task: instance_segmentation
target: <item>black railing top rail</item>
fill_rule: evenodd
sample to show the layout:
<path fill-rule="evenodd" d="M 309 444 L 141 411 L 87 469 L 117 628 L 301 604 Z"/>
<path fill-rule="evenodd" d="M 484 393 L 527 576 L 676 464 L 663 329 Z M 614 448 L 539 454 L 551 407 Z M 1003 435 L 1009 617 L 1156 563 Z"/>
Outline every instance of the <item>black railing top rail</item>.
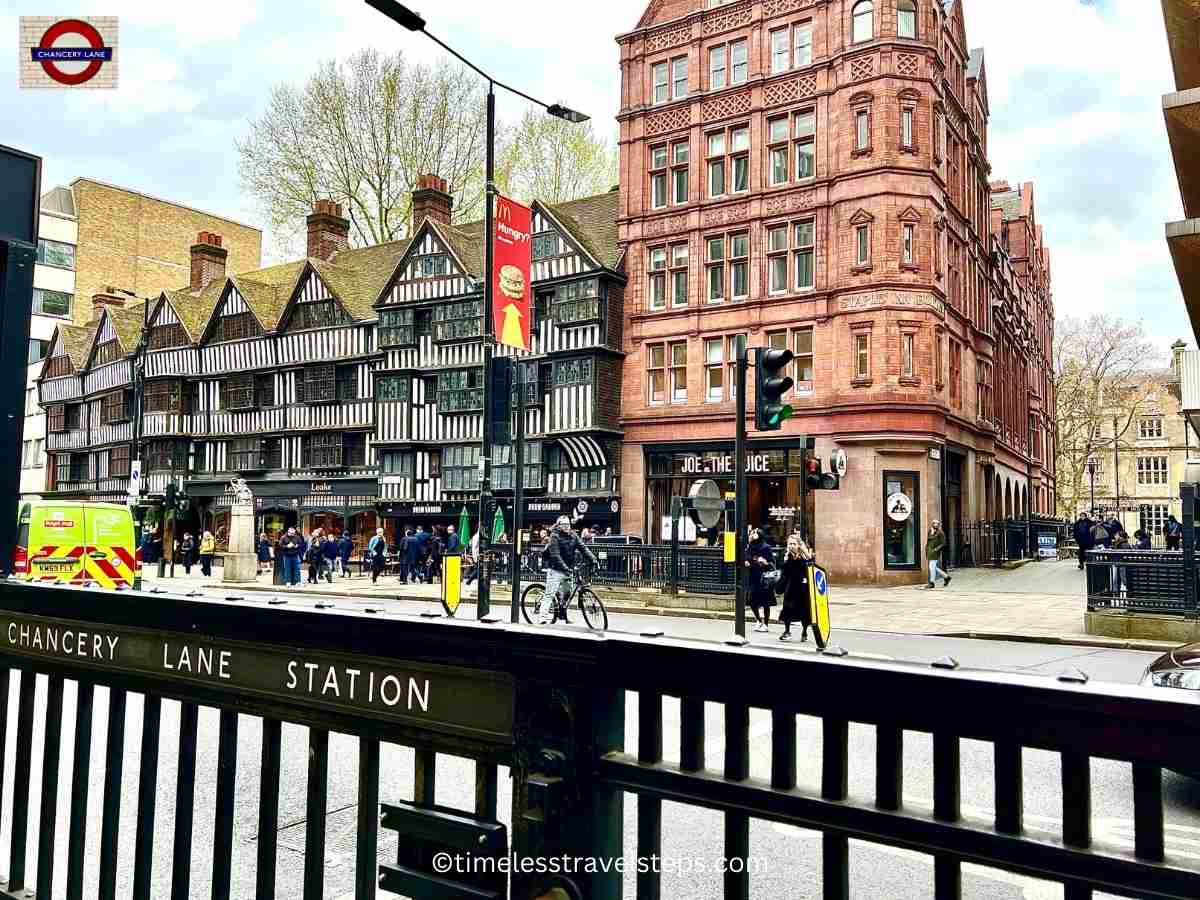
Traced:
<path fill-rule="evenodd" d="M 677 638 L 538 630 L 504 624 L 298 607 L 131 592 L 114 595 L 74 588 L 33 586 L 0 582 L 0 650 L 12 651 L 10 624 L 14 617 L 34 617 L 137 629 L 182 642 L 204 638 L 218 645 L 260 644 L 286 648 L 302 659 L 324 653 L 395 661 L 401 673 L 405 663 L 429 663 L 526 680 L 656 692 L 723 703 L 747 703 L 746 685 L 754 685 L 753 706 L 991 741 L 1016 741 L 1024 746 L 1188 769 L 1200 758 L 1200 699 L 1195 693 L 1103 683 L 1071 684 L 1042 676 L 806 654 Z M 433 740 L 426 729 L 318 708 L 298 695 L 294 703 L 208 679 L 184 682 L 87 662 L 72 655 L 19 656 L 20 664 L 140 691 L 355 733 L 398 735 L 420 746 Z M 497 741 L 461 737 L 465 750 L 496 757 Z"/>

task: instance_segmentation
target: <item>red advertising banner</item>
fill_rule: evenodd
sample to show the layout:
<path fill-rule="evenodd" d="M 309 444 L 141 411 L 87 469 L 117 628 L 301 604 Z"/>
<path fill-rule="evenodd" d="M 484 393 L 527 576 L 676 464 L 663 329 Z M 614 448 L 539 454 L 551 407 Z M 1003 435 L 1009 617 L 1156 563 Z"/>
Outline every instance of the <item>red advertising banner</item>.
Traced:
<path fill-rule="evenodd" d="M 498 343 L 520 349 L 530 350 L 531 300 L 531 244 L 532 210 L 504 196 L 497 196 L 494 220 L 493 312 L 494 330 Z"/>

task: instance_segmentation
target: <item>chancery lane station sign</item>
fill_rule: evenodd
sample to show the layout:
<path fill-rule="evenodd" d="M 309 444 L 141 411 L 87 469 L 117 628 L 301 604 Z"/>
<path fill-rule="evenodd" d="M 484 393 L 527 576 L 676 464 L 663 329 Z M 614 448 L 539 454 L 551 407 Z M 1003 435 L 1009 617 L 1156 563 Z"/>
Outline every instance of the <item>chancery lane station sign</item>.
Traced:
<path fill-rule="evenodd" d="M 180 634 L 170 636 L 144 629 L 0 612 L 0 649 L 20 656 L 145 675 L 306 704 L 495 743 L 511 744 L 514 722 L 515 687 L 509 675 L 426 663 L 420 664 L 321 651 L 303 650 Z"/>

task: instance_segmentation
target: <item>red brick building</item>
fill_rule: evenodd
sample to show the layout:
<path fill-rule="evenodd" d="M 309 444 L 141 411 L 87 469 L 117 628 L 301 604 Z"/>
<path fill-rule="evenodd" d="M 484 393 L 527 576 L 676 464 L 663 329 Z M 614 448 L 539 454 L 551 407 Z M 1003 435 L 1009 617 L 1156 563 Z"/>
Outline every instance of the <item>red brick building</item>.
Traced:
<path fill-rule="evenodd" d="M 1053 509 L 1049 366 L 1053 321 L 1047 252 L 1034 216 L 1032 187 L 989 184 L 986 77 L 982 51 L 968 51 L 961 0 L 654 0 L 634 30 L 619 37 L 622 71 L 620 232 L 629 277 L 622 406 L 622 524 L 626 531 L 658 538 L 671 498 L 702 473 L 732 483 L 733 358 L 737 345 L 789 347 L 796 352 L 793 419 L 779 432 L 750 440 L 750 519 L 782 533 L 789 514 L 802 515 L 825 563 L 842 579 L 889 583 L 919 580 L 925 530 L 933 518 L 945 522 L 957 547 L 966 522 Z M 848 452 L 849 468 L 840 491 L 803 495 L 801 436 L 813 437 L 812 452 L 826 460 L 836 446 Z"/>

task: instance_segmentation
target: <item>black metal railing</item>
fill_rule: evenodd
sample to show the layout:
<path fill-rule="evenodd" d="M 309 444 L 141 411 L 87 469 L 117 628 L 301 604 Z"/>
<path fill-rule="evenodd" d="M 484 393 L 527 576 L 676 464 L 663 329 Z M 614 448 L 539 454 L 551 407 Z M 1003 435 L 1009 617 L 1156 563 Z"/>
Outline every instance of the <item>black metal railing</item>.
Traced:
<path fill-rule="evenodd" d="M 1196 597 L 1189 597 L 1185 573 L 1183 552 L 1160 550 L 1143 551 L 1099 549 L 1088 551 L 1085 557 L 1087 604 L 1089 610 L 1124 610 L 1196 616 L 1198 610 Z"/>
<path fill-rule="evenodd" d="M 663 801 L 723 816 L 724 897 L 749 898 L 752 819 L 818 831 L 822 896 L 847 900 L 853 875 L 848 843 L 853 839 L 929 854 L 934 859 L 933 897 L 961 898 L 963 863 L 993 867 L 1063 884 L 1070 900 L 1101 891 L 1136 897 L 1200 897 L 1200 871 L 1188 856 L 1166 854 L 1162 769 L 1193 771 L 1200 756 L 1200 698 L 1192 691 L 1088 683 L 1076 673 L 1061 678 L 957 669 L 951 660 L 928 666 L 673 639 L 660 633 L 595 635 L 505 625 L 279 607 L 242 599 L 198 600 L 128 592 L 106 604 L 85 590 L 0 584 L 0 723 L 9 722 L 10 678 L 17 678 L 15 727 L 0 736 L 0 770 L 12 754 L 15 792 L 0 803 L 0 822 L 12 833 L 5 897 L 55 896 L 56 860 L 65 858 L 66 897 L 188 897 L 198 872 L 218 899 L 232 897 L 236 784 L 246 766 L 258 781 L 255 896 L 325 897 L 329 772 L 354 772 L 357 780 L 353 890 L 356 900 L 373 900 L 380 871 L 386 886 L 411 886 L 423 879 L 424 856 L 402 846 L 397 864 L 379 858 L 380 800 L 386 824 L 422 838 L 420 809 L 431 809 L 429 841 L 469 833 L 473 822 L 498 822 L 497 765 L 512 769 L 511 849 L 519 860 L 564 853 L 611 860 L 623 857 L 626 794 L 637 795 L 636 844 L 638 860 L 663 859 L 663 849 L 694 838 L 667 834 Z M 356 671 L 432 672 L 425 696 L 433 713 L 419 717 L 408 695 L 408 714 L 302 687 L 308 664 Z M 1092 758 L 1129 762 L 1133 849 L 1092 841 Z M 297 803 L 296 784 L 281 793 L 281 753 L 301 736 L 283 723 L 306 726 L 303 865 L 276 867 L 282 798 Z M 1049 751 L 1061 759 L 1061 834 L 1052 838 L 1023 824 L 1026 749 Z M 121 839 L 121 793 L 129 695 L 142 694 L 137 808 L 132 841 Z M 452 818 L 433 802 L 440 756 L 474 759 L 474 804 Z M 155 828 L 164 709 L 180 719 L 172 833 Z M 87 843 L 93 712 L 100 691 L 107 702 L 99 850 Z M 413 803 L 397 805 L 379 794 L 381 743 L 414 747 Z M 906 732 L 932 735 L 932 810 L 905 797 L 905 763 L 922 764 Z M 874 728 L 873 795 L 850 794 L 851 724 Z M 798 715 L 819 720 L 819 786 L 806 789 L 798 777 Z M 580 897 L 608 900 L 624 897 L 624 867 L 609 865 L 573 875 Z M 637 898 L 688 897 L 689 885 L 659 866 L 636 868 Z M 530 900 L 549 890 L 535 879 L 514 877 L 508 894 L 403 889 L 408 896 L 484 896 Z M 57 829 L 63 739 L 74 744 L 68 829 Z M 959 763 L 962 739 L 989 743 L 994 767 L 985 777 Z M 197 782 L 198 749 L 216 738 L 215 792 Z M 209 671 L 182 673 L 174 653 L 184 646 L 209 648 Z M 195 814 L 212 815 L 212 854 L 192 854 Z M 770 741 L 769 777 L 751 774 L 751 737 Z M 983 821 L 964 812 L 961 796 L 995 796 L 995 814 Z M 247 760 L 237 741 L 242 722 L 262 732 L 261 753 Z M 706 728 L 706 704 L 718 705 L 724 733 L 716 759 Z M 331 730 L 357 738 L 357 760 L 329 752 Z M 30 809 L 35 734 L 41 738 L 40 806 Z M 271 682 L 271 665 L 299 664 L 300 686 Z M 667 727 L 665 698 L 678 699 L 679 729 Z M 636 703 L 635 728 L 626 734 L 626 702 Z M 170 860 L 170 891 L 164 887 L 163 857 Z M 64 695 L 76 705 L 76 715 L 64 717 Z"/>

